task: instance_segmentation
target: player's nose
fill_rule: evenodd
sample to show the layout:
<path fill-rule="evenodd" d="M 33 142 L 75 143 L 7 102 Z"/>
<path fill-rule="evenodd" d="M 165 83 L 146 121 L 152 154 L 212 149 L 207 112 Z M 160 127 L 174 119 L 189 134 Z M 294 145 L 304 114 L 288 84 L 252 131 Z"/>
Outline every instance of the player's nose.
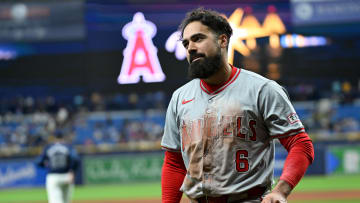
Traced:
<path fill-rule="evenodd" d="M 196 44 L 190 41 L 187 48 L 188 53 L 191 54 L 192 52 L 196 52 L 197 49 Z"/>
<path fill-rule="evenodd" d="M 198 55 L 197 52 L 197 50 L 195 49 L 191 49 L 193 50 L 188 50 L 188 56 L 187 54 L 189 63 L 191 63 L 194 58 Z"/>

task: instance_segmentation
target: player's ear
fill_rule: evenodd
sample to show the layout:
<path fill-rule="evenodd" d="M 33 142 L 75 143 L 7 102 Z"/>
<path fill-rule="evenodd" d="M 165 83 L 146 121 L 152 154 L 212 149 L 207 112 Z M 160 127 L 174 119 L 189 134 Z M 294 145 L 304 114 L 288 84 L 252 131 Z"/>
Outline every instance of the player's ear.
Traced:
<path fill-rule="evenodd" d="M 220 34 L 218 38 L 219 42 L 221 48 L 226 48 L 228 44 L 228 37 L 224 34 Z"/>

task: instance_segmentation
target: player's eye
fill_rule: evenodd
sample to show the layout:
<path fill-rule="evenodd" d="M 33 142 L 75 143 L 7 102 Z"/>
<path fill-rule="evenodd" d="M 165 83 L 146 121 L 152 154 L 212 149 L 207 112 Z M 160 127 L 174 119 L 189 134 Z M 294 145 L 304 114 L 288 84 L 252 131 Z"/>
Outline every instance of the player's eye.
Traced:
<path fill-rule="evenodd" d="M 186 41 L 183 41 L 182 43 L 185 49 L 186 48 L 187 49 L 188 48 L 188 44 L 190 44 Z"/>
<path fill-rule="evenodd" d="M 194 42 L 198 42 L 202 39 L 198 36 L 195 37 L 191 40 Z"/>
<path fill-rule="evenodd" d="M 204 39 L 206 38 L 206 36 L 202 34 L 198 34 L 198 35 L 193 36 L 192 41 L 195 42 L 199 42 Z"/>

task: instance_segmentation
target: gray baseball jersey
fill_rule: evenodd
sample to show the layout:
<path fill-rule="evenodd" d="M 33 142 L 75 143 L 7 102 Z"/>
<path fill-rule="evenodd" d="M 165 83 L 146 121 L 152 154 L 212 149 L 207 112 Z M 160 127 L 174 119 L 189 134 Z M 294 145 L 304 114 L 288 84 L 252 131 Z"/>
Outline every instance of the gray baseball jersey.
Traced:
<path fill-rule="evenodd" d="M 200 79 L 194 79 L 175 91 L 169 104 L 167 112 L 164 133 L 162 140 L 162 147 L 169 150 L 181 151 L 187 172 L 181 190 L 191 198 L 197 198 L 205 195 L 212 196 L 240 193 L 256 186 L 263 186 L 270 188 L 272 184 L 274 163 L 274 138 L 290 136 L 304 132 L 304 128 L 287 96 L 285 90 L 275 82 L 250 71 L 233 67 L 233 76 L 226 84 L 214 91 L 209 91 Z"/>

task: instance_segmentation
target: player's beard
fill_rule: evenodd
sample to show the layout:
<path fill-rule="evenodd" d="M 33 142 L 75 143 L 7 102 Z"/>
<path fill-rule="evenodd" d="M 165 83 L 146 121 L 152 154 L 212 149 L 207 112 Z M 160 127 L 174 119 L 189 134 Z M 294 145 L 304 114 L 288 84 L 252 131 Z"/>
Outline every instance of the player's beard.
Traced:
<path fill-rule="evenodd" d="M 222 64 L 221 63 L 221 54 L 220 47 L 219 49 L 214 56 L 210 56 L 201 58 L 189 64 L 188 71 L 188 78 L 191 79 L 197 78 L 204 79 L 208 78 L 216 73 L 220 68 Z"/>

